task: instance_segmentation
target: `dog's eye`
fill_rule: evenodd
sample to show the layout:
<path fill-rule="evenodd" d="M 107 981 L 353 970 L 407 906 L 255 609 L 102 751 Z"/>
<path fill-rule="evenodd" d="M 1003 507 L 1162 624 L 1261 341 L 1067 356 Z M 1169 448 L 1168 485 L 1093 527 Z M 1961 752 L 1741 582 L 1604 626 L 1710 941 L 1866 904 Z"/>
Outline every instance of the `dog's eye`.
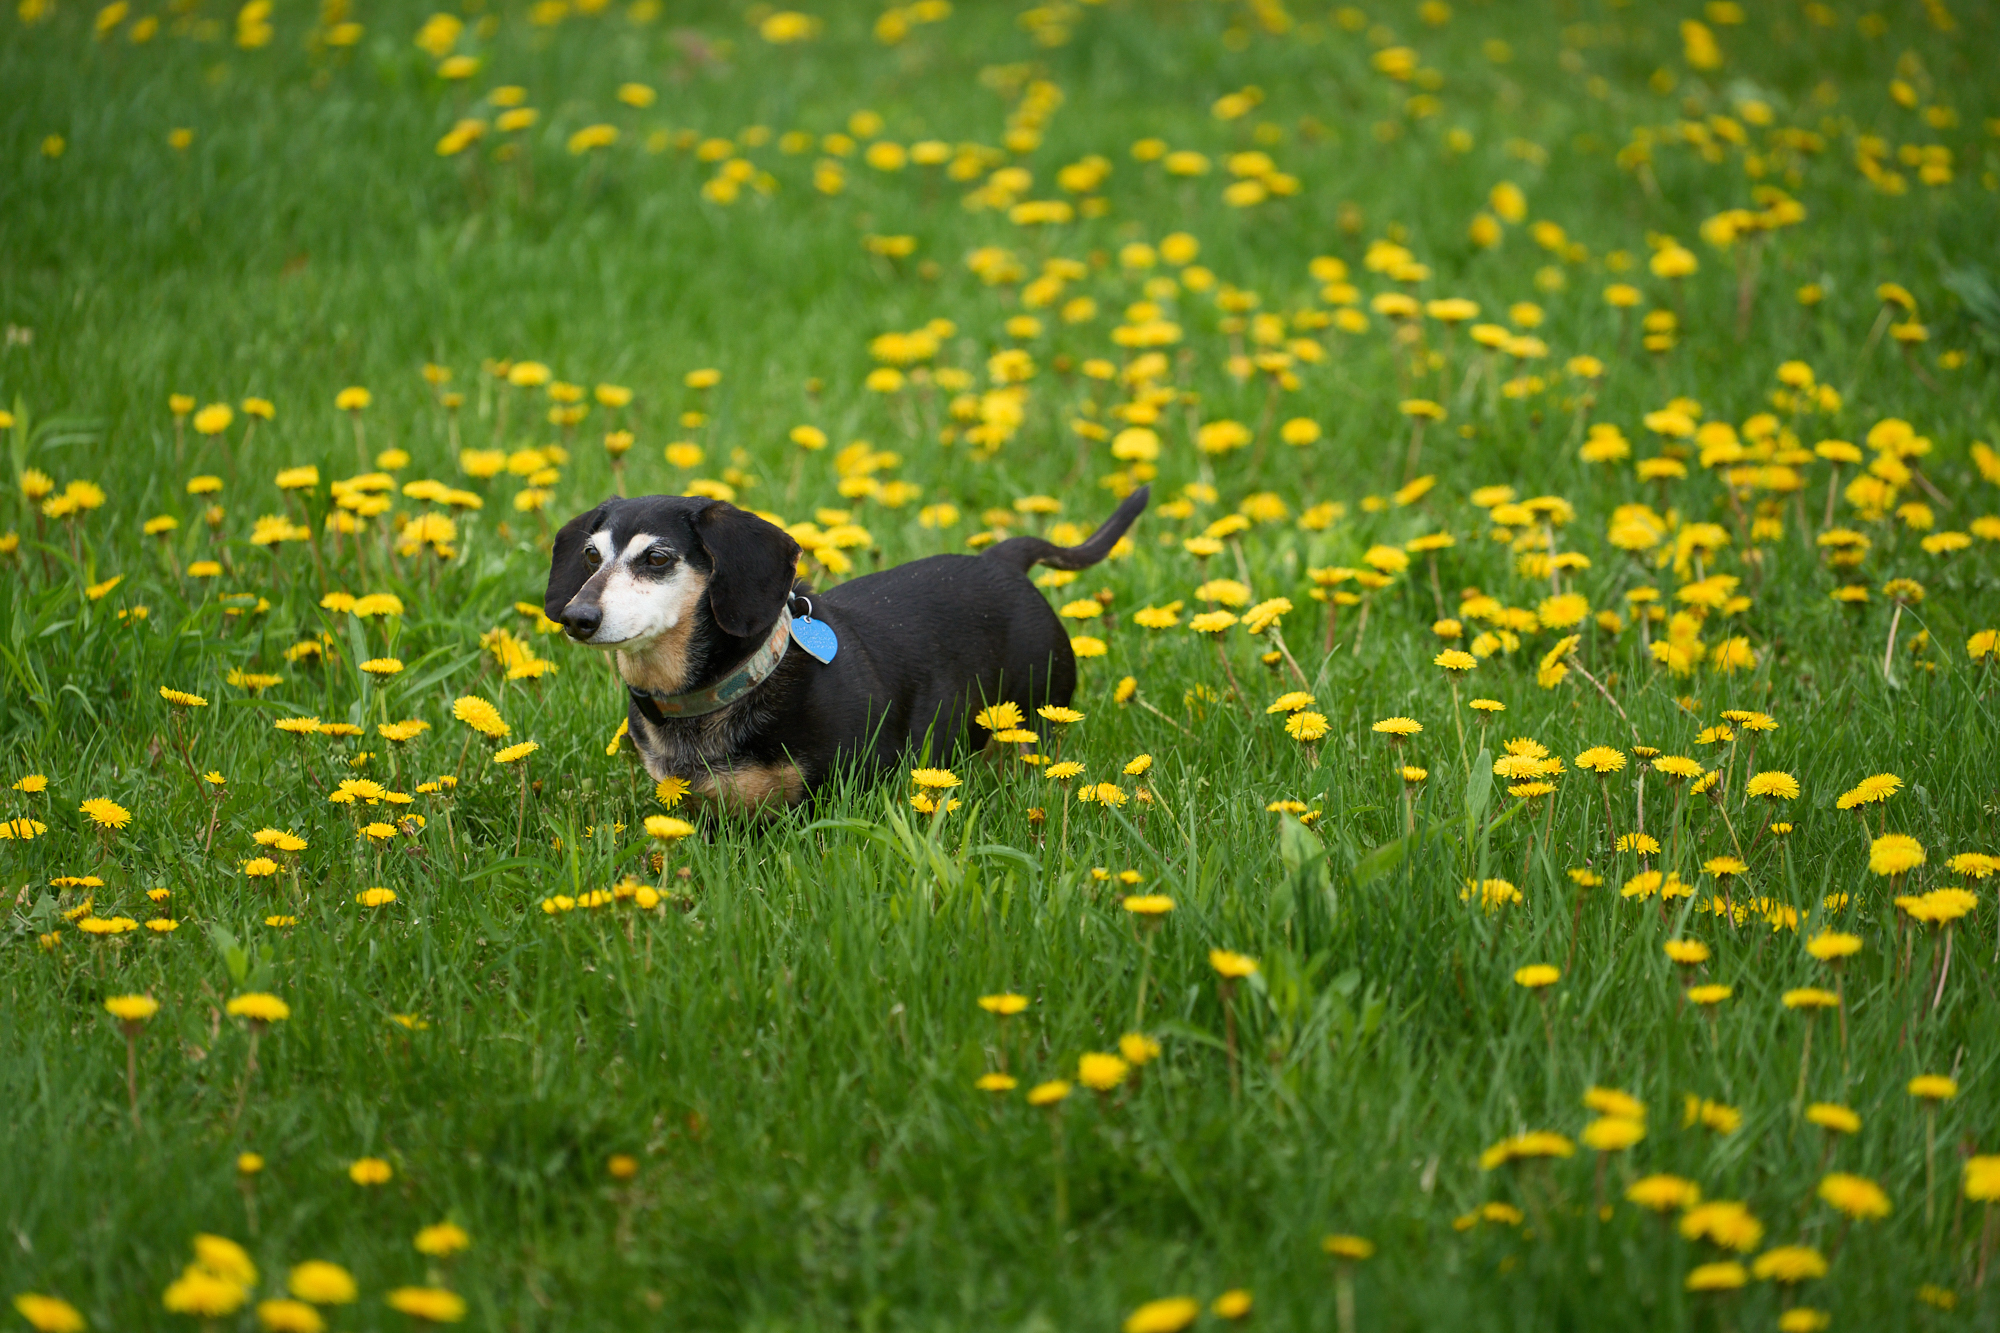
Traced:
<path fill-rule="evenodd" d="M 583 557 L 586 567 L 595 570 L 601 563 L 602 557 L 600 552 L 594 547 L 586 547 Z"/>
<path fill-rule="evenodd" d="M 648 552 L 647 562 L 650 567 L 659 568 L 664 568 L 674 563 L 675 557 L 671 551 L 656 548 Z"/>

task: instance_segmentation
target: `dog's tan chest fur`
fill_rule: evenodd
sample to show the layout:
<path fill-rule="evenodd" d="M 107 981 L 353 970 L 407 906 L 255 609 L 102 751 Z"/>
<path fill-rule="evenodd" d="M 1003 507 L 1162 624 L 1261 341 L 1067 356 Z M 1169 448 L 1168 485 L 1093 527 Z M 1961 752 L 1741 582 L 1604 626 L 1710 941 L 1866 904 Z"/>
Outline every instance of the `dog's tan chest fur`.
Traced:
<path fill-rule="evenodd" d="M 804 791 L 803 776 L 795 765 L 788 763 L 747 766 L 705 774 L 695 778 L 690 795 L 704 802 L 713 802 L 727 809 L 748 810 L 793 804 L 802 799 Z"/>
<path fill-rule="evenodd" d="M 682 604 L 673 610 L 673 627 L 658 635 L 643 647 L 633 650 L 618 649 L 613 652 L 618 674 L 631 687 L 662 694 L 679 694 L 692 672 L 688 649 L 696 620 L 695 609 L 707 592 L 708 579 L 689 569 L 677 582 L 676 591 Z"/>

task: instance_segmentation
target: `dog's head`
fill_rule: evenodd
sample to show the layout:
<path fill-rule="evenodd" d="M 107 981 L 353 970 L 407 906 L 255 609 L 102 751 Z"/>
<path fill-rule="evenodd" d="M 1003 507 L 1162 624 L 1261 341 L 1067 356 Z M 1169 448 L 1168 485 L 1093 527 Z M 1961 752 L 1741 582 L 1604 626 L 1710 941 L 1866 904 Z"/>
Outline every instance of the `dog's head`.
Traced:
<path fill-rule="evenodd" d="M 784 530 L 728 503 L 693 497 L 654 496 L 608 500 L 564 525 L 555 538 L 544 610 L 575 642 L 639 652 L 668 633 L 711 623 L 725 635 L 752 639 L 769 632 L 784 608 L 801 548 Z"/>

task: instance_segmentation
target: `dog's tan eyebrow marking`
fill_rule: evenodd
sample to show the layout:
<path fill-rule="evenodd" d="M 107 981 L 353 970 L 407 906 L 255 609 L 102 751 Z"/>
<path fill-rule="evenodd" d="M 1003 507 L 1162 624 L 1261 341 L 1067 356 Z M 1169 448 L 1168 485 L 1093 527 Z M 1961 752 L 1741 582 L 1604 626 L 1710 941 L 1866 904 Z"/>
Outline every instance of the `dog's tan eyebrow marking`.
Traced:
<path fill-rule="evenodd" d="M 646 533 L 639 533 L 630 538 L 626 544 L 621 560 L 625 563 L 632 562 L 649 546 L 656 540 L 652 534 Z M 607 543 L 609 538 L 607 533 Z"/>

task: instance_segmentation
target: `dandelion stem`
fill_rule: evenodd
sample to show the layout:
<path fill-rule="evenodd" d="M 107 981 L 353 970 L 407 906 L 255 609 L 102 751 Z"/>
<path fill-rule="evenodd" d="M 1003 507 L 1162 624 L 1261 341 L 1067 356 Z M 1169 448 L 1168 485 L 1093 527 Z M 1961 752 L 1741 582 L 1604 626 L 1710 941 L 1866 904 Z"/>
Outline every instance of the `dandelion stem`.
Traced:
<path fill-rule="evenodd" d="M 1581 916 L 1588 892 L 1588 887 L 1580 883 L 1575 885 L 1575 899 L 1572 920 L 1571 937 L 1562 972 L 1567 975 L 1571 969 L 1580 936 Z"/>
<path fill-rule="evenodd" d="M 1946 922 L 1944 929 L 1944 944 L 1943 959 L 1931 1008 L 1934 1013 L 1941 1003 L 1942 997 L 1952 958 L 1952 923 Z"/>
<path fill-rule="evenodd" d="M 1225 1011 L 1226 1052 L 1229 1066 L 1232 1106 L 1240 1094 L 1240 1084 L 1235 1020 L 1233 1002 L 1233 980 L 1224 977 L 1219 986 Z"/>
<path fill-rule="evenodd" d="M 1552 1096 L 1555 1084 L 1556 1064 L 1556 1048 L 1546 989 L 1536 992 L 1544 1025 L 1548 1051 L 1549 1084 Z"/>
<path fill-rule="evenodd" d="M 1189 736 L 1194 735 L 1188 728 L 1175 719 L 1160 710 L 1144 698 L 1139 698 L 1135 701 L 1142 707 Z"/>
<path fill-rule="evenodd" d="M 256 1201 L 255 1176 L 239 1172 L 237 1182 L 238 1188 L 243 1197 L 247 1233 L 255 1238 L 259 1231 Z"/>
<path fill-rule="evenodd" d="M 1716 802 L 1716 808 L 1721 815 L 1730 834 L 1733 848 L 1739 857 L 1745 854 L 1734 828 L 1725 806 L 1719 798 Z"/>
<path fill-rule="evenodd" d="M 1903 604 L 1902 599 L 1897 599 L 1894 604 L 1883 660 L 1882 668 L 1885 679 L 1893 682 L 1891 671 L 1894 651 Z"/>
<path fill-rule="evenodd" d="M 1068 1216 L 1068 1199 L 1064 1140 L 1060 1110 L 1052 1110 L 1050 1115 L 1055 1183 L 1054 1218 L 1058 1244 L 1067 1228 Z"/>
<path fill-rule="evenodd" d="M 1469 758 L 1466 749 L 1460 698 L 1455 673 L 1447 673 L 1447 679 L 1450 686 L 1453 700 L 1453 716 L 1456 729 L 1462 768 L 1469 777 L 1471 771 Z"/>
<path fill-rule="evenodd" d="M 1814 1023 L 1814 1013 L 1809 1008 L 1806 1013 L 1806 1026 L 1800 1068 L 1794 1102 L 1793 1113 L 1795 1119 L 1801 1115 L 1807 1087 Z"/>
<path fill-rule="evenodd" d="M 1669 850 L 1666 868 L 1669 872 L 1678 871 L 1678 846 L 1680 838 L 1682 801 L 1682 784 L 1677 780 L 1675 784 L 1675 798 L 1673 814 L 1673 826 L 1670 832 Z"/>
<path fill-rule="evenodd" d="M 520 796 L 517 814 L 517 831 L 514 855 L 518 857 L 521 853 L 527 795 L 527 767 L 524 761 L 520 768 Z"/>
<path fill-rule="evenodd" d="M 1239 704 L 1244 710 L 1246 716 L 1254 720 L 1247 697 L 1236 678 L 1220 635 L 1215 635 L 1213 641 L 1226 678 Z"/>
<path fill-rule="evenodd" d="M 1935 1183 L 1935 1101 L 1926 1102 L 1926 1178 L 1925 1223 L 1927 1228 L 1932 1225 L 1935 1205 L 1934 1193 Z"/>
<path fill-rule="evenodd" d="M 1134 1031 L 1144 1031 L 1144 1015 L 1146 996 L 1148 988 L 1152 939 L 1152 930 L 1145 926 L 1140 926 L 1142 947 L 1142 965 L 1135 1008 Z"/>
<path fill-rule="evenodd" d="M 232 1131 L 239 1121 L 247 1100 L 248 1091 L 256 1070 L 256 1058 L 261 1024 L 251 1021 L 249 1033 L 249 1048 L 237 1103 L 231 1117 L 230 1126 Z"/>
<path fill-rule="evenodd" d="M 1067 822 L 1070 803 L 1070 789 L 1066 781 L 1063 785 L 1063 804 L 1059 827 L 1059 835 L 1057 853 L 1057 866 L 1058 874 L 1065 873 L 1067 865 Z"/>
<path fill-rule="evenodd" d="M 1301 689 L 1310 690 L 1311 686 L 1301 668 L 1294 658 L 1285 642 L 1275 621 L 1268 632 L 1268 637 L 1279 652 Z"/>
<path fill-rule="evenodd" d="M 1834 965 L 1836 986 L 1836 995 L 1839 1002 L 1836 1006 L 1839 1020 L 1842 1061 L 1843 1087 L 1850 1074 L 1850 1067 L 1848 1057 L 1848 1026 L 1844 1003 L 1844 981 L 1837 960 Z"/>
<path fill-rule="evenodd" d="M 1985 1281 L 1987 1265 L 1994 1248 L 1995 1229 L 1993 1225 L 1994 1216 L 1992 1204 L 1989 1200 L 1984 1207 L 1977 1268 L 1974 1283 L 1975 1291 L 1982 1290 Z"/>
<path fill-rule="evenodd" d="M 1913 347 L 1906 343 L 1900 346 L 1906 364 L 1915 376 L 1932 392 L 1940 392 L 1939 386 L 1916 359 Z"/>
<path fill-rule="evenodd" d="M 138 1101 L 136 1055 L 138 1026 L 132 1023 L 123 1024 L 127 1048 L 127 1065 L 126 1069 L 129 1107 L 133 1127 L 136 1132 L 142 1127 Z"/>
<path fill-rule="evenodd" d="M 1336 1302 L 1339 1333 L 1354 1333 L 1356 1326 L 1355 1300 L 1352 1268 L 1350 1264 L 1342 1263 L 1336 1271 Z"/>
<path fill-rule="evenodd" d="M 1569 665 L 1587 680 L 1614 709 L 1632 732 L 1635 743 L 1639 740 L 1639 732 L 1622 706 L 1602 683 L 1586 669 L 1572 651 L 1567 660 Z"/>

